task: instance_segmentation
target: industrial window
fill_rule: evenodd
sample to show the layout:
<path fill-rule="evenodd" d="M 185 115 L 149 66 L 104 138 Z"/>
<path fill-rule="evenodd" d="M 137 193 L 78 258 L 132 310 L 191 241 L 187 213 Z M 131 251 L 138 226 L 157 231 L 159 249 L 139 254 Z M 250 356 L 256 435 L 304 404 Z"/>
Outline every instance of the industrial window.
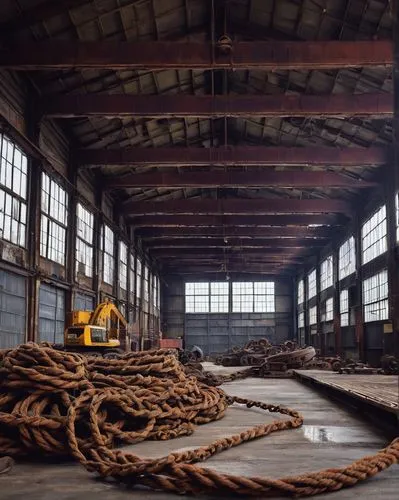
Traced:
<path fill-rule="evenodd" d="M 124 242 L 120 241 L 119 244 L 119 284 L 121 289 L 123 290 L 127 290 L 127 254 L 128 256 L 127 250 L 127 246 Z"/>
<path fill-rule="evenodd" d="M 308 299 L 310 299 L 315 296 L 316 296 L 317 292 L 316 275 L 316 270 L 313 270 L 308 276 Z"/>
<path fill-rule="evenodd" d="M 275 312 L 275 291 L 274 282 L 236 282 L 232 284 L 232 296 L 233 312 L 238 312 L 242 313 L 247 312 L 251 313 L 270 312 Z"/>
<path fill-rule="evenodd" d="M 185 283 L 185 307 L 186 313 L 209 313 L 209 282 L 200 282 L 198 283 Z"/>
<path fill-rule="evenodd" d="M 159 283 L 158 278 L 155 274 L 153 277 L 153 304 L 154 308 L 159 309 L 158 305 Z"/>
<path fill-rule="evenodd" d="M 143 298 L 147 303 L 149 300 L 149 269 L 145 264 L 144 266 L 144 271 L 143 290 Z"/>
<path fill-rule="evenodd" d="M 101 245 L 101 249 L 103 253 L 103 281 L 108 284 L 113 285 L 114 279 L 114 234 L 110 227 L 106 225 L 102 225 Z"/>
<path fill-rule="evenodd" d="M 135 258 L 133 254 L 131 252 L 130 256 L 129 275 L 129 285 L 130 293 L 134 293 L 135 281 L 135 268 L 134 270 L 135 262 Z"/>
<path fill-rule="evenodd" d="M 27 158 L 16 145 L 4 136 L 0 134 L 0 198 L 0 238 L 9 241 L 18 246 L 25 247 L 26 243 L 27 207 Z"/>
<path fill-rule="evenodd" d="M 370 218 L 363 224 L 361 229 L 362 247 L 362 265 L 368 262 L 387 251 L 387 231 L 386 210 L 386 206 L 384 205 Z"/>
<path fill-rule="evenodd" d="M 298 315 L 298 328 L 304 328 L 304 312 L 300 312 Z"/>
<path fill-rule="evenodd" d="M 156 278 L 157 282 L 157 297 L 156 306 L 160 311 L 161 297 L 161 291 L 160 278 L 158 277 Z"/>
<path fill-rule="evenodd" d="M 65 266 L 66 240 L 66 232 L 68 209 L 67 192 L 45 173 L 42 173 L 41 210 L 40 256 Z"/>
<path fill-rule="evenodd" d="M 343 328 L 344 327 L 349 325 L 349 304 L 348 293 L 348 289 L 345 289 L 340 292 L 340 324 Z"/>
<path fill-rule="evenodd" d="M 316 306 L 309 308 L 309 325 L 311 326 L 317 324 L 317 306 Z"/>
<path fill-rule="evenodd" d="M 325 322 L 332 321 L 333 319 L 333 298 L 330 298 L 326 300 L 324 306 L 324 313 L 322 319 Z"/>
<path fill-rule="evenodd" d="M 356 264 L 355 241 L 353 236 L 348 239 L 340 246 L 339 251 L 339 281 L 346 277 L 350 275 L 356 271 Z"/>
<path fill-rule="evenodd" d="M 76 215 L 77 221 L 76 250 L 76 274 L 82 274 L 88 277 L 93 277 L 93 258 L 94 218 L 93 214 L 84 207 L 81 203 L 77 203 L 77 211 Z"/>
<path fill-rule="evenodd" d="M 321 264 L 320 269 L 320 291 L 325 290 L 333 285 L 333 256 L 331 255 L 326 258 Z"/>
<path fill-rule="evenodd" d="M 304 301 L 304 282 L 305 281 L 301 280 L 298 282 L 297 291 L 297 304 L 299 305 L 303 303 Z"/>
<path fill-rule="evenodd" d="M 136 298 L 139 299 L 141 298 L 142 286 L 142 265 L 141 261 L 137 256 L 136 263 Z"/>
<path fill-rule="evenodd" d="M 215 313 L 225 313 L 229 312 L 229 283 L 225 282 L 211 282 L 210 285 L 210 312 Z"/>
<path fill-rule="evenodd" d="M 379 273 L 363 281 L 363 296 L 364 318 L 365 322 L 379 321 L 388 319 L 388 284 L 387 271 L 384 270 Z"/>

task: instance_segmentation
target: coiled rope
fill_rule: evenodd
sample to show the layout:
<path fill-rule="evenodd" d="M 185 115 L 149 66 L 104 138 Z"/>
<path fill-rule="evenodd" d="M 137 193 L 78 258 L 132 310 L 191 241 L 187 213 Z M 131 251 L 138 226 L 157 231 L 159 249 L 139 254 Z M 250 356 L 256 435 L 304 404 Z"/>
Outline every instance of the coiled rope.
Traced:
<path fill-rule="evenodd" d="M 266 478 L 234 476 L 194 465 L 230 448 L 277 431 L 301 427 L 304 418 L 295 410 L 236 397 L 229 397 L 220 389 L 208 386 L 185 374 L 174 355 L 164 350 L 129 354 L 118 360 L 88 358 L 33 344 L 25 344 L 13 350 L 0 352 L 0 454 L 5 455 L 44 454 L 73 456 L 90 471 L 133 486 L 139 484 L 155 489 L 174 493 L 273 496 L 308 496 L 352 486 L 399 462 L 399 439 L 394 440 L 389 446 L 375 455 L 357 460 L 349 466 L 275 480 Z M 223 417 L 228 406 L 234 404 L 244 405 L 248 408 L 256 407 L 272 413 L 279 413 L 291 418 L 256 426 L 237 435 L 217 440 L 207 446 L 188 451 L 172 453 L 162 458 L 146 459 L 114 448 L 118 444 L 131 444 L 147 439 L 168 439 L 192 433 L 196 425 L 203 424 Z"/>

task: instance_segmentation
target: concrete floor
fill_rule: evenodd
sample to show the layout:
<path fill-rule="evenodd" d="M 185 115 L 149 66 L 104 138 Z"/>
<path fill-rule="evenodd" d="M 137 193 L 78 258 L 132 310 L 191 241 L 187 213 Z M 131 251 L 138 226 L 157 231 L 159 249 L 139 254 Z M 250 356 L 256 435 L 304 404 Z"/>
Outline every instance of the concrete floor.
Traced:
<path fill-rule="evenodd" d="M 379 432 L 329 400 L 293 379 L 251 379 L 225 384 L 224 389 L 230 394 L 283 405 L 297 409 L 304 414 L 305 424 L 302 428 L 273 434 L 266 438 L 242 445 L 212 458 L 205 464 L 219 471 L 245 475 L 267 476 L 277 478 L 325 468 L 345 465 L 367 454 L 372 454 L 387 443 L 386 438 Z M 176 496 L 140 490 L 130 491 L 96 480 L 78 464 L 24 464 L 20 463 L 8 474 L 0 476 L 0 499 L 9 500 L 101 500 L 110 499 L 117 500 L 132 499 L 171 500 Z M 172 451 L 204 445 L 217 438 L 239 432 L 249 427 L 274 419 L 260 410 L 232 407 L 221 421 L 198 427 L 194 435 L 164 442 L 144 442 L 127 448 L 137 454 L 144 457 L 162 456 Z M 317 497 L 335 499 L 353 499 L 361 496 L 362 500 L 383 498 L 387 500 L 397 500 L 399 488 L 399 466 L 394 466 L 376 477 L 351 489 Z M 218 367 L 214 370 L 225 373 L 236 370 Z"/>

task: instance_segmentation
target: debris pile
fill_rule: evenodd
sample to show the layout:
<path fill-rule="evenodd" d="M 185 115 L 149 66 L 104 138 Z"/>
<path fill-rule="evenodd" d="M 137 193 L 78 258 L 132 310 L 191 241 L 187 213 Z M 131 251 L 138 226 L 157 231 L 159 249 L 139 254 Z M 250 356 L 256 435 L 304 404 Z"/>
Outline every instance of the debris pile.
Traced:
<path fill-rule="evenodd" d="M 284 352 L 290 352 L 297 349 L 296 343 L 289 341 L 277 346 L 273 346 L 266 338 L 262 339 L 249 341 L 244 347 L 235 347 L 230 351 L 216 358 L 215 363 L 225 366 L 255 366 L 262 365 L 266 358 Z"/>

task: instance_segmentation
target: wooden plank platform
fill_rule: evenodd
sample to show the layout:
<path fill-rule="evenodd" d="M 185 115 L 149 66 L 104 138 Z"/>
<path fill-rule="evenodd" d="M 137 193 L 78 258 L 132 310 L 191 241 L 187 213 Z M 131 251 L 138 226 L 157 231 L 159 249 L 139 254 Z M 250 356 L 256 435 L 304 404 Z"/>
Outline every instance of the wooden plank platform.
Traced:
<path fill-rule="evenodd" d="M 357 399 L 365 403 L 370 404 L 388 412 L 395 413 L 399 416 L 399 377 L 394 375 L 370 375 L 342 374 L 320 370 L 295 370 L 295 376 L 305 381 L 312 381 L 322 385 L 326 388 L 330 388 Z"/>

